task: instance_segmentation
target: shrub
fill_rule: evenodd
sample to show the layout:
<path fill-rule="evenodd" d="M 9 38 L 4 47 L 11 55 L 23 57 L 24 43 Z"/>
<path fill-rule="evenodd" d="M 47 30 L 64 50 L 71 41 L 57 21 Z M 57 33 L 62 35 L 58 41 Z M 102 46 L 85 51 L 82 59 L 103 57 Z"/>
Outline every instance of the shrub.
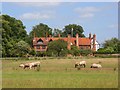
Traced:
<path fill-rule="evenodd" d="M 84 56 L 86 56 L 90 54 L 92 54 L 92 50 L 88 49 L 89 50 L 80 50 L 80 54 Z"/>

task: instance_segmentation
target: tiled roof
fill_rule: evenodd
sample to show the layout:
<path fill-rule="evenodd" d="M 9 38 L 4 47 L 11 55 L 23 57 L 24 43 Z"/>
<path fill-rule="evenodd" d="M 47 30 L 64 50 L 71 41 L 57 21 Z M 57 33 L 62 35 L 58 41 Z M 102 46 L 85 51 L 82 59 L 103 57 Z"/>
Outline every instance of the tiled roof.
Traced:
<path fill-rule="evenodd" d="M 33 40 L 33 45 L 37 45 L 37 41 L 41 39 L 43 42 L 43 44 L 47 45 L 50 40 L 54 41 L 55 40 L 61 39 L 67 42 L 68 40 L 68 38 L 66 37 L 63 38 L 63 37 L 58 38 L 60 37 L 49 37 L 47 38 L 43 37 L 37 38 L 39 37 L 35 37 Z M 88 38 L 79 38 L 81 37 L 78 38 L 79 44 L 80 45 L 91 45 L 91 40 Z M 76 38 L 74 37 L 71 38 L 71 43 L 75 44 Z"/>
<path fill-rule="evenodd" d="M 88 38 L 79 38 L 79 45 L 91 45 L 91 40 Z"/>

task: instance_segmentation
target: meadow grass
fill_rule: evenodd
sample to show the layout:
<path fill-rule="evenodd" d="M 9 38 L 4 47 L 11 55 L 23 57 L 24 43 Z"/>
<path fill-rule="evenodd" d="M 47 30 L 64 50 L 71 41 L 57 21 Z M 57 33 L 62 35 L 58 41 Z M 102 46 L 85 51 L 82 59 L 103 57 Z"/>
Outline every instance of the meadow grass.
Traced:
<path fill-rule="evenodd" d="M 19 67 L 18 67 L 20 63 L 36 61 L 38 60 L 17 60 L 19 61 L 13 60 L 3 60 L 2 63 L 3 67 L 2 70 L 2 87 L 5 88 L 117 88 L 118 86 L 118 71 L 113 71 L 115 70 L 113 69 L 118 67 L 118 62 L 117 58 L 91 58 L 87 59 L 86 58 L 82 59 L 52 59 L 40 60 L 41 64 L 41 66 L 40 71 L 35 70 L 33 69 L 31 70 L 27 69 L 25 70 Z M 75 68 L 74 67 L 75 62 L 78 62 L 82 60 L 86 60 L 87 62 L 87 66 L 85 67 L 89 69 L 87 69 L 83 70 L 78 70 Z M 96 63 L 98 62 L 100 61 L 103 67 L 103 69 L 98 69 L 92 70 L 88 68 L 90 68 L 91 63 L 96 62 Z M 104 69 L 105 68 L 110 68 L 108 69 Z"/>

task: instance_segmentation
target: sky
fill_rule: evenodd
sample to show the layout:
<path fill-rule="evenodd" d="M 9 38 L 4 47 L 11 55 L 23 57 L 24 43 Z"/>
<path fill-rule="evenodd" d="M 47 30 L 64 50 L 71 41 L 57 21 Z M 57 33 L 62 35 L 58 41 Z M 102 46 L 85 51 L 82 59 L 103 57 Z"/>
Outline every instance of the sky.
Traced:
<path fill-rule="evenodd" d="M 46 24 L 53 29 L 56 28 L 60 29 L 61 31 L 66 25 L 71 24 L 75 24 L 79 25 L 83 27 L 85 36 L 88 37 L 89 33 L 96 34 L 97 40 L 101 45 L 105 40 L 106 40 L 110 39 L 114 37 L 118 38 L 118 3 L 116 2 L 2 2 L 2 14 L 6 14 L 16 18 L 17 19 L 22 20 L 23 24 L 26 26 L 26 30 L 28 34 L 29 34 L 33 27 L 34 26 L 40 24 L 38 23 L 42 23 Z"/>

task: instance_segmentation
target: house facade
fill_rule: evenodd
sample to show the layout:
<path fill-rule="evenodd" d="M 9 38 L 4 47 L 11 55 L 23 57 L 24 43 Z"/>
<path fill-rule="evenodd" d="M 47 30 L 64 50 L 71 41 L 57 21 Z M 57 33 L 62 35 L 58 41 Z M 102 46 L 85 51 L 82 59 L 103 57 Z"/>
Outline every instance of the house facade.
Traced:
<path fill-rule="evenodd" d="M 90 49 L 94 51 L 97 51 L 99 48 L 99 44 L 96 40 L 96 36 L 94 33 L 93 37 L 90 33 L 89 36 L 90 37 L 79 37 L 78 33 L 77 35 L 76 33 L 76 37 L 71 37 L 69 34 L 68 37 L 61 37 L 59 33 L 58 37 L 52 37 L 50 34 L 49 37 L 35 37 L 34 35 L 33 42 L 33 46 L 36 52 L 37 51 L 41 51 L 42 52 L 47 50 L 47 47 L 48 43 L 56 40 L 61 39 L 67 42 L 68 43 L 67 48 L 69 50 L 70 50 L 72 45 L 74 45 L 78 47 L 78 49 Z"/>

